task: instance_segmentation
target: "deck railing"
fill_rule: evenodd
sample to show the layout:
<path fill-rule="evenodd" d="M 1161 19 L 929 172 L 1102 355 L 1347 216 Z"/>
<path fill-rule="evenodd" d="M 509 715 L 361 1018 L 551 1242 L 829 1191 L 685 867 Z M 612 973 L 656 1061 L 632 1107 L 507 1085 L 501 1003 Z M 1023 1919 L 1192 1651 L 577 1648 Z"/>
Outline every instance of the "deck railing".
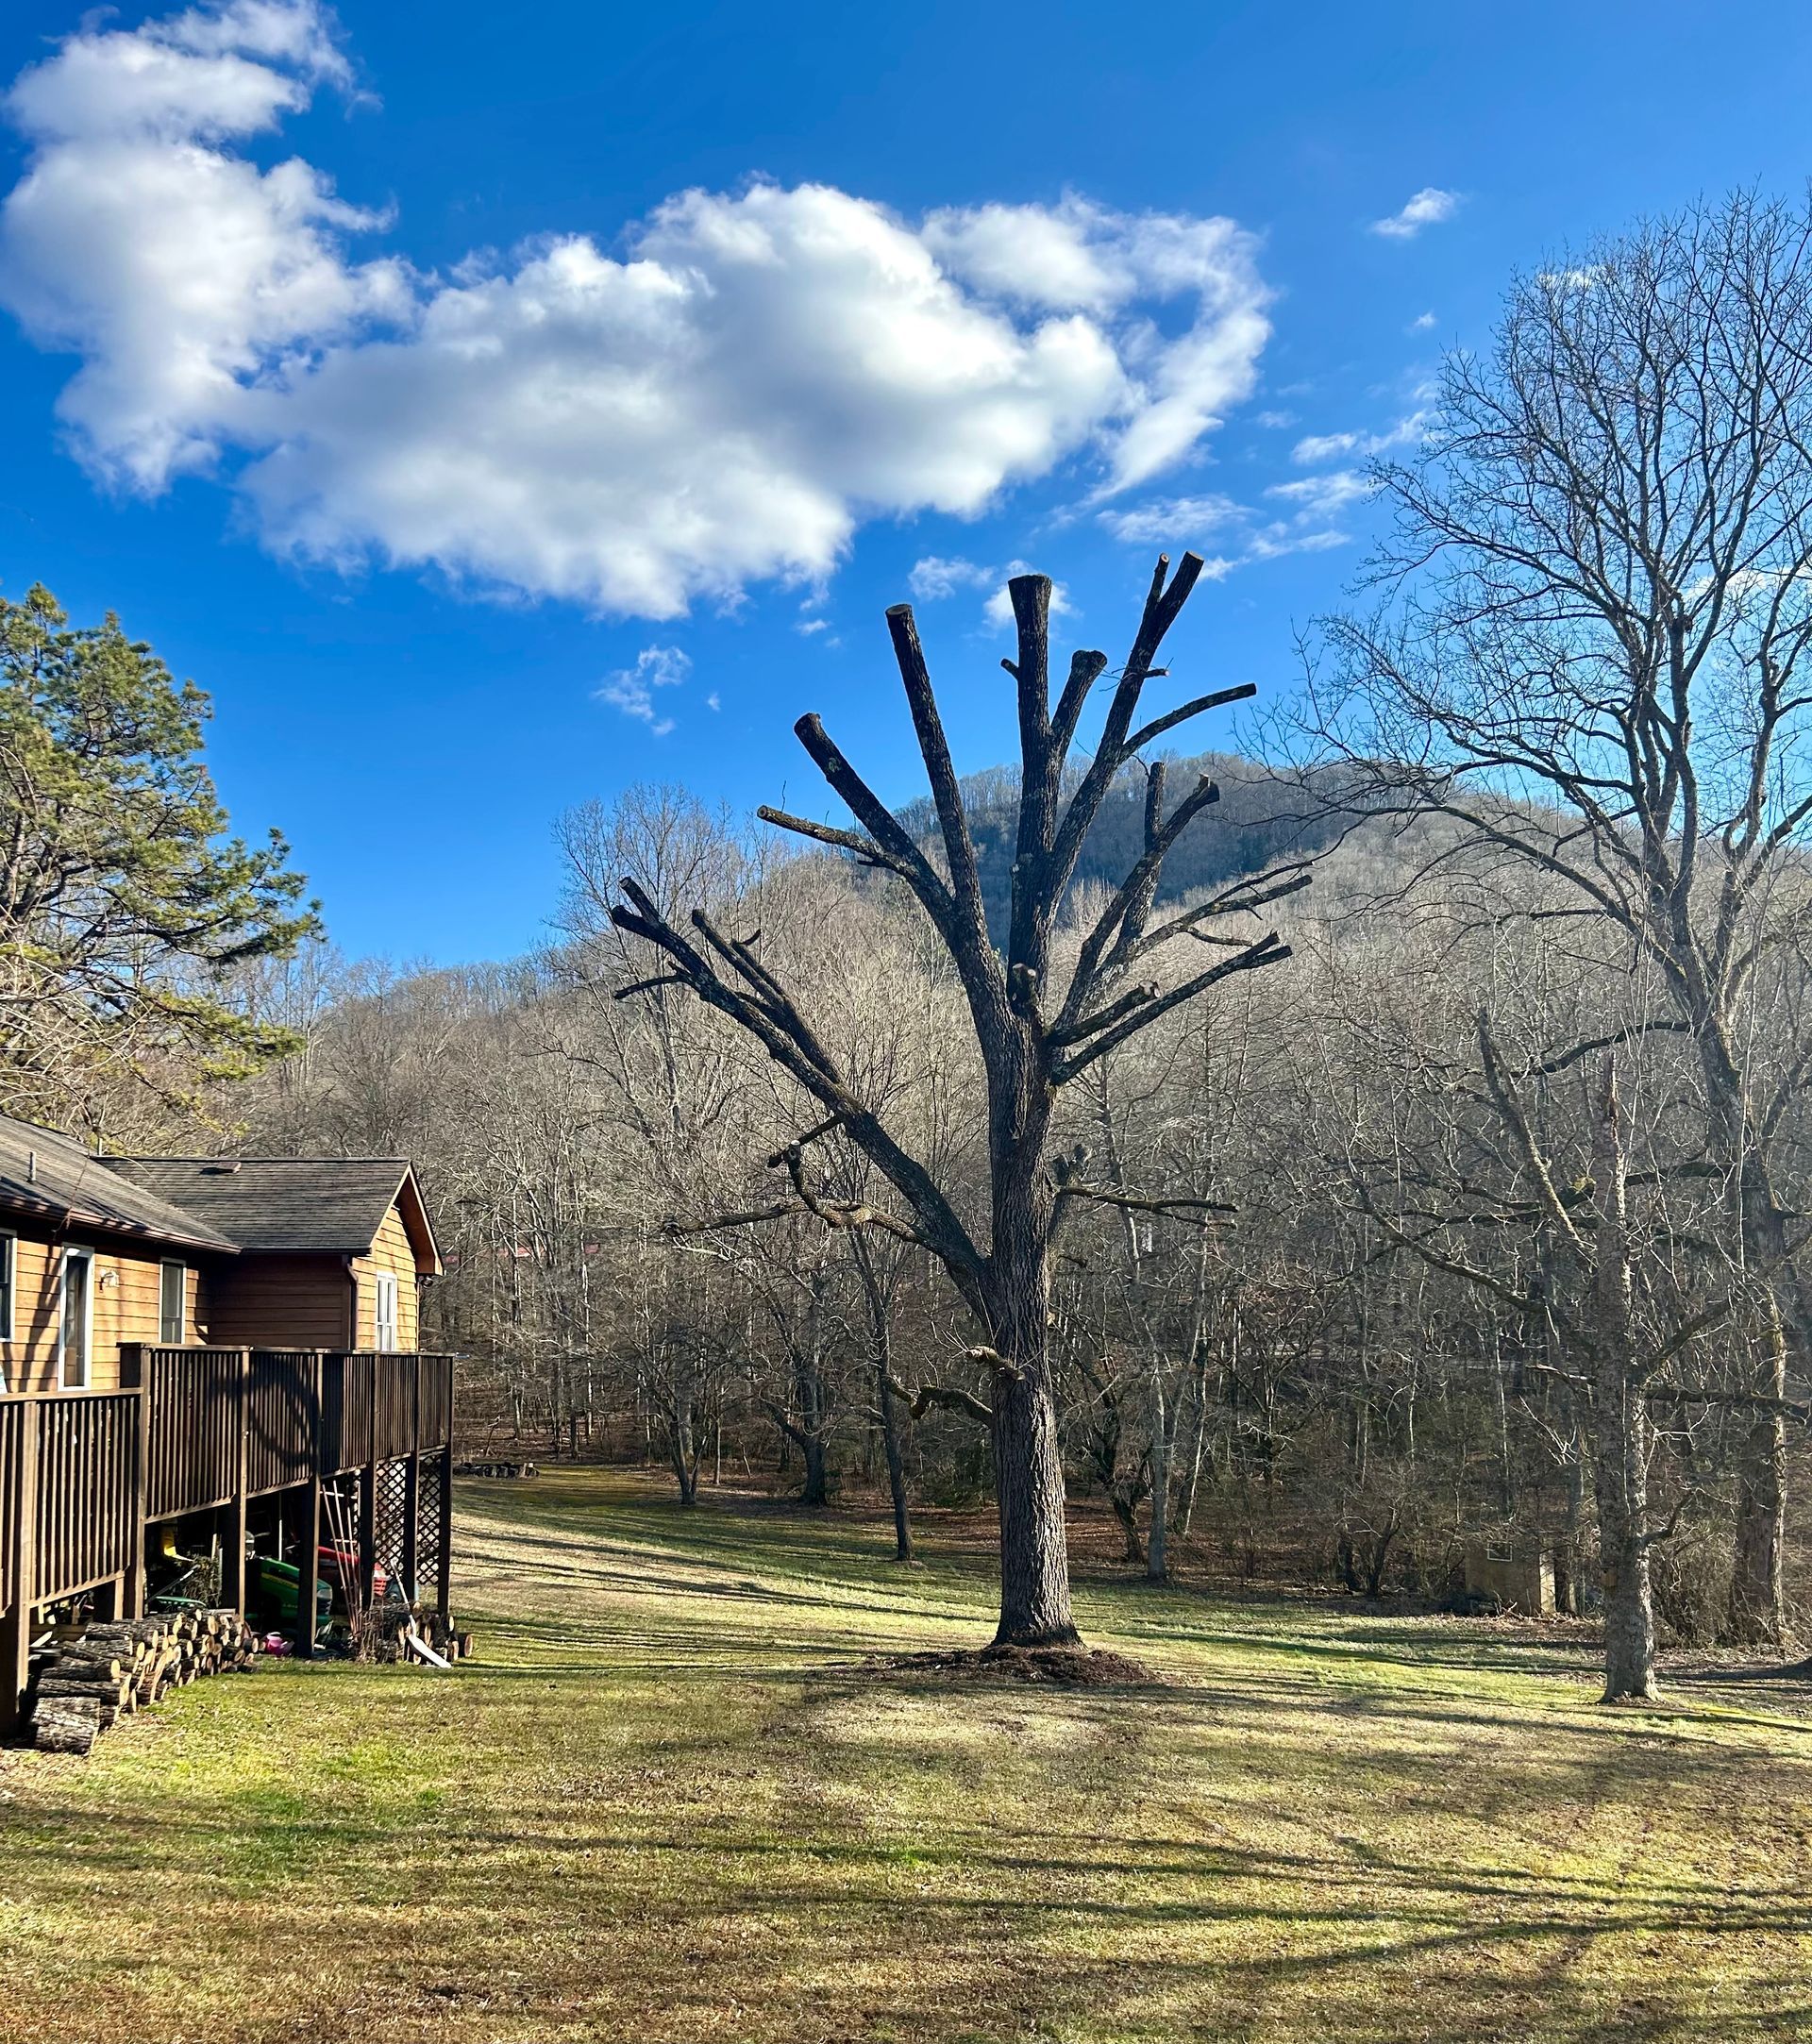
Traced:
<path fill-rule="evenodd" d="M 71 1594 L 124 1575 L 130 1566 L 139 1531 L 135 1509 L 139 1395 L 130 1391 L 53 1396 L 27 1400 L 27 1428 L 35 1431 L 36 1519 L 32 1580 L 39 1601 Z"/>
<path fill-rule="evenodd" d="M 450 1474 L 453 1359 L 445 1354 L 123 1346 L 120 1390 L 0 1395 L 0 1722 L 18 1705 L 35 1607 L 108 1584 L 123 1605 L 143 1597 L 146 1527 L 193 1512 L 236 1509 L 242 1537 L 247 1500 L 280 1489 L 308 1486 L 307 1513 L 319 1524 L 322 1482 L 378 1463 L 405 1462 L 412 1525 L 424 1458 L 435 1457 L 441 1505 L 439 1600 L 447 1597 L 445 1525 Z M 366 1483 L 361 1540 L 369 1546 L 371 1484 Z"/>
<path fill-rule="evenodd" d="M 23 1584 L 35 1603 L 67 1597 L 126 1574 L 135 1546 L 140 1395 L 127 1391 L 9 1395 L 0 1401 L 0 1608 L 12 1605 Z"/>
<path fill-rule="evenodd" d="M 225 1503 L 242 1494 L 254 1497 L 304 1481 L 317 1465 L 326 1475 L 445 1449 L 450 1438 L 452 1358 L 392 1352 L 147 1348 L 140 1349 L 142 1380 L 150 1403 L 146 1518 L 156 1520 Z"/>
<path fill-rule="evenodd" d="M 246 1350 L 217 1349 L 158 1349 L 144 1352 L 140 1380 L 148 1402 L 146 1517 L 153 1520 L 226 1503 L 243 1487 L 241 1444 L 245 1429 L 244 1396 Z"/>

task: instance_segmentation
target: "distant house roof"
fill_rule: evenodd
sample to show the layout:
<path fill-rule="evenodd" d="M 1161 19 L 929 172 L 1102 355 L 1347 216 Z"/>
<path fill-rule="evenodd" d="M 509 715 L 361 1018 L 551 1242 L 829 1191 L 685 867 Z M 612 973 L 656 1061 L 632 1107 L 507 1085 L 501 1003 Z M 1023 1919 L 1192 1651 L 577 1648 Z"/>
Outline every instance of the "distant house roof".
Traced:
<path fill-rule="evenodd" d="M 231 1251 L 237 1245 L 208 1218 L 176 1207 L 159 1186 L 134 1179 L 89 1152 L 71 1137 L 0 1116 L 0 1207 L 38 1215 L 61 1223 L 74 1222 L 175 1245 Z"/>
<path fill-rule="evenodd" d="M 403 1159 L 109 1158 L 109 1168 L 245 1251 L 363 1255 L 368 1252 L 393 1204 L 399 1208 L 419 1271 L 430 1275 L 440 1267 L 431 1230 L 411 1166 Z"/>

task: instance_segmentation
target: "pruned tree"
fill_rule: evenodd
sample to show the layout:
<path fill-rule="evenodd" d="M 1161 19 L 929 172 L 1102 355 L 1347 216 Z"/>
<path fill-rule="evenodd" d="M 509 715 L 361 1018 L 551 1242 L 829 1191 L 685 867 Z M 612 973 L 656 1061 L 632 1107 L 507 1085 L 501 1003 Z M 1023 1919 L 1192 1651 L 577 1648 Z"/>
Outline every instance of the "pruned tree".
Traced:
<path fill-rule="evenodd" d="M 1143 851 L 1080 940 L 1065 978 L 1053 970 L 1053 945 L 1085 837 L 1111 787 L 1147 747 L 1198 715 L 1256 693 L 1249 684 L 1208 693 L 1137 726 L 1134 721 L 1165 641 L 1201 573 L 1201 559 L 1185 553 L 1173 577 L 1161 556 L 1091 760 L 1077 775 L 1065 773 L 1085 708 L 1109 662 L 1100 651 L 1075 652 L 1053 708 L 1049 678 L 1049 579 L 1028 574 L 1009 583 L 1018 651 L 1005 665 L 1016 683 L 1021 761 L 1006 947 L 998 948 L 987 925 L 974 842 L 911 608 L 897 605 L 886 616 L 937 818 L 937 853 L 919 841 L 843 756 L 814 714 L 795 726 L 804 747 L 855 823 L 847 829 L 764 808 L 764 821 L 841 851 L 902 883 L 932 926 L 962 986 L 987 1086 L 987 1212 L 971 1214 L 850 1081 L 780 977 L 763 962 L 759 930 L 739 937 L 699 908 L 684 931 L 632 878 L 612 919 L 663 956 L 663 967 L 624 993 L 683 986 L 755 1036 L 822 1114 L 780 1157 L 798 1203 L 835 1226 L 881 1229 L 929 1250 L 942 1265 L 985 1336 L 969 1352 L 986 1370 L 1000 1533 L 1000 1641 L 1037 1647 L 1075 1641 L 1066 1552 L 1064 1474 L 1049 1344 L 1050 1256 L 1066 1210 L 1081 1200 L 1117 1204 L 1141 1197 L 1088 1179 L 1086 1155 L 1050 1159 L 1053 1104 L 1065 1084 L 1154 1021 L 1230 978 L 1280 962 L 1289 951 L 1275 929 L 1256 937 L 1223 935 L 1216 927 L 1307 884 L 1300 866 L 1251 878 L 1194 907 L 1153 919 L 1165 857 L 1219 792 L 1206 777 L 1170 805 L 1162 761 L 1148 767 Z M 895 1197 L 889 1207 L 824 1198 L 801 1164 L 804 1150 L 836 1130 L 870 1160 Z M 1162 980 L 1136 976 L 1184 939 L 1208 947 L 1213 963 Z"/>

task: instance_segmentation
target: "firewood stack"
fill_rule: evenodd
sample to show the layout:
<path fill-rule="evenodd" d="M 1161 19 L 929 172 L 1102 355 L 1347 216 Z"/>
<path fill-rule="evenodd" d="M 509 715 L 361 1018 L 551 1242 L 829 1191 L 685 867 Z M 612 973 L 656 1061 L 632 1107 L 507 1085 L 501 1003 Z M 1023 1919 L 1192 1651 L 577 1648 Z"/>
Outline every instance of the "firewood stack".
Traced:
<path fill-rule="evenodd" d="M 447 1664 L 472 1655 L 475 1647 L 472 1634 L 456 1630 L 433 1609 L 417 1609 L 401 1600 L 388 1600 L 375 1605 L 361 1617 L 357 1645 L 358 1657 L 366 1661 L 392 1663 L 426 1660 L 429 1654 Z"/>
<path fill-rule="evenodd" d="M 148 1617 L 140 1620 L 91 1624 L 77 1638 L 51 1646 L 36 1657 L 26 1711 L 35 1744 L 40 1750 L 87 1754 L 99 1735 L 121 1717 L 154 1704 L 166 1691 L 204 1677 L 248 1667 L 259 1651 L 258 1634 L 246 1620 L 229 1608 Z"/>
<path fill-rule="evenodd" d="M 430 1610 L 419 1615 L 417 1635 L 428 1647 L 449 1662 L 471 1658 L 476 1650 L 473 1633 L 456 1629 L 437 1612 Z"/>

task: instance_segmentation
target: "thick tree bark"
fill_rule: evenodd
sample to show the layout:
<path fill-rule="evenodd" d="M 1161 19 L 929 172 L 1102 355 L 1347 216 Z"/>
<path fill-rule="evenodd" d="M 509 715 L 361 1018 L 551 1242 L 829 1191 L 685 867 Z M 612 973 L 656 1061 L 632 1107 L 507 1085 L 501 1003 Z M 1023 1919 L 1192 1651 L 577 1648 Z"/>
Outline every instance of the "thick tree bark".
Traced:
<path fill-rule="evenodd" d="M 1074 1644 L 1078 1641 L 1069 1591 L 1064 1474 L 1055 1399 L 1049 1356 L 1049 1271 L 1042 1233 L 997 1240 L 990 1270 L 990 1317 L 1000 1365 L 995 1370 L 992 1429 L 999 1520 L 1001 1591 L 996 1643 L 1032 1647 Z"/>
<path fill-rule="evenodd" d="M 1646 1400 L 1640 1389 L 1633 1386 L 1620 1361 L 1612 1358 L 1598 1372 L 1599 1442 L 1597 1475 L 1601 1571 L 1604 1593 L 1605 1702 L 1653 1699 L 1657 1695 L 1650 1547 L 1647 1525 L 1647 1467 L 1649 1438 Z"/>
<path fill-rule="evenodd" d="M 1016 1377 L 1003 1384 L 997 1396 L 993 1427 L 1000 1529 L 1001 1595 L 996 1643 L 1037 1647 L 1076 1644 L 1079 1636 L 1073 1619 L 1069 1588 L 1064 1484 L 1055 1404 L 1049 1380 L 1036 1365 L 1029 1371 L 1022 1352 Z"/>

